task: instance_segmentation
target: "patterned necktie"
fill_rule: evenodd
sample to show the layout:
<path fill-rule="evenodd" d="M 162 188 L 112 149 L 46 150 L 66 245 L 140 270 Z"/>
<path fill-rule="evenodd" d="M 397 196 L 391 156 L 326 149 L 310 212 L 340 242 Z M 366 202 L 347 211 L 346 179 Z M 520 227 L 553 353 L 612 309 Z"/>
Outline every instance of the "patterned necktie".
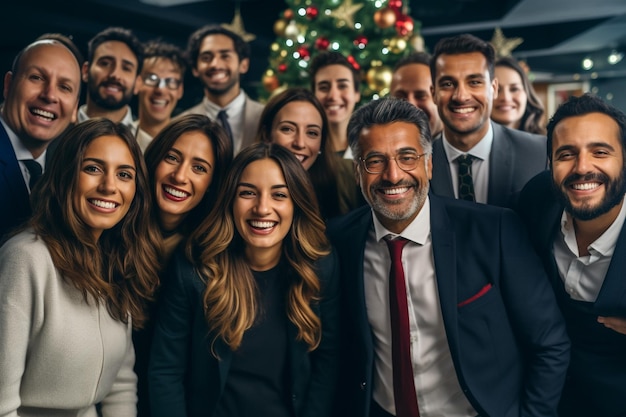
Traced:
<path fill-rule="evenodd" d="M 474 158 L 471 155 L 467 154 L 459 157 L 455 160 L 458 164 L 459 169 L 458 173 L 459 187 L 459 199 L 470 201 L 475 201 L 474 186 L 472 176 L 472 162 Z"/>
<path fill-rule="evenodd" d="M 217 117 L 227 134 L 231 141 L 232 144 L 233 142 L 233 136 L 232 131 L 230 125 L 228 121 L 228 116 L 225 110 L 220 110 L 218 113 Z"/>
<path fill-rule="evenodd" d="M 391 256 L 390 283 L 389 293 L 392 339 L 392 358 L 394 399 L 397 417 L 419 417 L 419 412 L 412 368 L 408 306 L 405 279 L 402 263 L 402 250 L 409 240 L 399 237 L 395 239 L 385 238 Z"/>
<path fill-rule="evenodd" d="M 32 159 L 22 161 L 25 165 L 28 170 L 30 175 L 29 188 L 32 192 L 33 188 L 41 176 L 42 174 L 42 166 L 36 161 Z"/>

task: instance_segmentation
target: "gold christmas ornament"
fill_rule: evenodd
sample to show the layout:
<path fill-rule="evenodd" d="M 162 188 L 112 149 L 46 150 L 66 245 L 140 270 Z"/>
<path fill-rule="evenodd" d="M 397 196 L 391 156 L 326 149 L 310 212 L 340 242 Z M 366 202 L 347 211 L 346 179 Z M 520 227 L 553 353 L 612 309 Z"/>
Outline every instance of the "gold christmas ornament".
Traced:
<path fill-rule="evenodd" d="M 417 34 L 415 34 L 409 38 L 409 44 L 414 51 L 419 52 L 423 52 L 425 49 L 425 43 L 423 37 Z"/>
<path fill-rule="evenodd" d="M 300 33 L 300 31 L 296 24 L 295 20 L 293 20 L 289 22 L 284 31 L 284 36 L 289 39 L 294 40 L 296 40 L 298 36 Z"/>
<path fill-rule="evenodd" d="M 405 51 L 405 50 L 407 46 L 407 40 L 403 38 L 399 37 L 394 37 L 390 39 L 389 44 L 389 50 L 394 54 L 400 54 Z"/>
<path fill-rule="evenodd" d="M 514 38 L 506 38 L 500 28 L 496 28 L 494 32 L 493 36 L 490 42 L 493 46 L 495 50 L 497 57 L 504 57 L 511 56 L 512 49 L 514 49 L 522 43 L 523 43 L 523 38 L 518 37 Z"/>
<path fill-rule="evenodd" d="M 337 21 L 337 26 L 340 27 L 347 25 L 351 28 L 353 28 L 355 23 L 354 18 L 355 13 L 365 6 L 362 4 L 353 4 L 351 0 L 345 0 L 339 7 L 331 11 L 330 16 L 334 17 Z"/>
<path fill-rule="evenodd" d="M 280 47 L 278 43 L 274 42 L 275 43 L 272 43 L 270 47 L 271 51 L 275 52 L 279 51 Z"/>
<path fill-rule="evenodd" d="M 263 76 L 262 81 L 263 86 L 267 92 L 271 93 L 279 87 L 279 81 L 276 75 L 272 74 L 268 74 L 269 72 Z"/>
<path fill-rule="evenodd" d="M 285 30 L 288 24 L 286 20 L 282 19 L 279 19 L 274 23 L 273 30 L 276 36 L 281 37 L 285 36 Z"/>
<path fill-rule="evenodd" d="M 366 80 L 368 87 L 372 90 L 376 92 L 380 92 L 381 90 L 388 89 L 391 83 L 392 77 L 392 69 L 386 65 L 381 66 L 373 67 L 368 70 L 366 74 Z"/>
<path fill-rule="evenodd" d="M 375 23 L 379 28 L 384 29 L 394 26 L 396 19 L 396 14 L 394 10 L 388 7 L 380 9 L 375 12 L 373 18 Z"/>

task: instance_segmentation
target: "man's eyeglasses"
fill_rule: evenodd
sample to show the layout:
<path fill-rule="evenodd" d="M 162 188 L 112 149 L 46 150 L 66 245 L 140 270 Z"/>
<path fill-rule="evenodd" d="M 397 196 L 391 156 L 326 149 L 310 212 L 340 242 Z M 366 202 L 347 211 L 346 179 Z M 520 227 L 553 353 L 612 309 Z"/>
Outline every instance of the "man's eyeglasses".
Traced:
<path fill-rule="evenodd" d="M 359 160 L 363 165 L 366 171 L 371 174 L 379 174 L 387 170 L 390 160 L 395 160 L 399 168 L 405 171 L 410 171 L 416 168 L 420 159 L 427 155 L 426 153 L 418 154 L 415 152 L 401 152 L 394 157 L 390 157 L 381 154 L 371 155 L 364 159 L 359 157 Z"/>
<path fill-rule="evenodd" d="M 157 86 L 160 88 L 166 87 L 169 89 L 174 90 L 178 89 L 182 82 L 180 79 L 171 77 L 165 78 L 160 78 L 155 74 L 152 73 L 147 75 L 143 80 L 145 85 L 153 87 Z"/>

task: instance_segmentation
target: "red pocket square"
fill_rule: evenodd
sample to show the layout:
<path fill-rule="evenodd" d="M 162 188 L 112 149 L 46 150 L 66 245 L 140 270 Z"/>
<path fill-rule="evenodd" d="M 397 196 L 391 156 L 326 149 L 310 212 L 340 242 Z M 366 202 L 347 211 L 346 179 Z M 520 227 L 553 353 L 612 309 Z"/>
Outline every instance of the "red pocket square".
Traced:
<path fill-rule="evenodd" d="M 457 307 L 462 307 L 475 301 L 484 295 L 491 289 L 492 285 L 490 282 L 489 284 L 485 285 L 480 291 L 471 297 L 457 304 Z"/>

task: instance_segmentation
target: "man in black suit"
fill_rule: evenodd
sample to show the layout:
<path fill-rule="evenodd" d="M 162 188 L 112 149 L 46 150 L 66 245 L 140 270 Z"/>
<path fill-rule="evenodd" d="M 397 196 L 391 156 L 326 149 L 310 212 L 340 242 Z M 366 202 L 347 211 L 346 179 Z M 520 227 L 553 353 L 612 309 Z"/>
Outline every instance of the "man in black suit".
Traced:
<path fill-rule="evenodd" d="M 435 47 L 431 64 L 431 71 L 433 78 L 433 97 L 444 125 L 443 133 L 435 138 L 433 145 L 433 169 L 431 187 L 433 193 L 443 196 L 466 199 L 498 206 L 514 207 L 515 197 L 529 179 L 546 168 L 545 137 L 507 128 L 490 120 L 493 99 L 497 96 L 498 82 L 494 77 L 495 52 L 491 45 L 471 35 L 464 34 L 453 37 L 441 39 Z M 465 181 L 472 183 L 474 189 L 469 192 L 463 185 Z M 469 171 L 469 180 L 459 179 L 464 176 L 464 169 Z M 464 162 L 467 155 L 471 159 Z"/>
<path fill-rule="evenodd" d="M 540 261 L 529 242 L 518 218 L 511 210 L 429 195 L 429 180 L 432 172 L 431 141 L 427 118 L 423 111 L 402 100 L 389 98 L 368 103 L 353 114 L 348 129 L 349 140 L 357 164 L 356 173 L 363 195 L 369 204 L 329 223 L 329 235 L 341 258 L 344 352 L 339 415 L 371 417 L 391 416 L 412 417 L 422 415 L 515 417 L 520 416 L 555 416 L 569 358 L 569 344 L 564 323 Z M 399 262 L 393 262 L 387 248 L 399 240 L 407 243 L 400 258 L 404 274 L 389 276 L 390 265 L 397 271 Z M 388 281 L 399 282 L 399 297 Z M 400 382 L 395 378 L 407 370 L 409 374 Z M 403 350 L 406 356 L 401 359 L 395 350 Z M 405 319 L 400 325 L 393 318 Z M 413 411 L 401 411 L 410 406 Z"/>
<path fill-rule="evenodd" d="M 29 198 L 31 178 L 37 177 L 45 168 L 48 155 L 47 149 L 50 143 L 62 133 L 71 123 L 76 121 L 80 89 L 80 64 L 70 49 L 61 41 L 54 39 L 42 39 L 34 42 L 23 49 L 15 58 L 11 71 L 7 72 L 4 78 L 4 102 L 0 115 L 0 193 L 3 197 L 3 202 L 0 206 L 0 240 L 11 229 L 18 225 L 31 214 Z"/>
<path fill-rule="evenodd" d="M 626 191 L 626 165 L 624 160 L 626 137 L 626 115 L 593 95 L 587 94 L 577 98 L 572 98 L 559 107 L 548 125 L 548 153 L 550 161 L 550 170 L 532 179 L 522 191 L 519 202 L 519 210 L 527 224 L 532 240 L 542 257 L 566 321 L 568 332 L 572 342 L 572 356 L 560 407 L 562 417 L 602 416 L 609 417 L 626 416 L 626 278 L 626 236 L 624 195 Z"/>

